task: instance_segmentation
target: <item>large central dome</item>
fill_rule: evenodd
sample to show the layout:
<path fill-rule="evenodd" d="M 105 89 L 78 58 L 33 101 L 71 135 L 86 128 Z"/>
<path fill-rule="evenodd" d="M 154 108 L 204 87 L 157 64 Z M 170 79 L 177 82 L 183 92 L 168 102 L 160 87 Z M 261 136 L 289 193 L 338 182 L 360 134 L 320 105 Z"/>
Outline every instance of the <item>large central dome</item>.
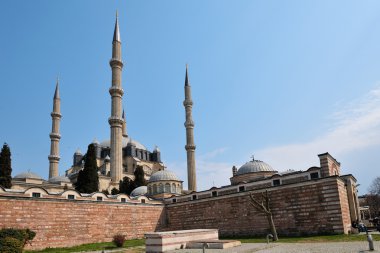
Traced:
<path fill-rule="evenodd" d="M 136 146 L 136 148 L 144 150 L 147 150 L 147 148 L 139 142 L 132 139 L 128 137 L 123 137 L 122 142 L 122 146 L 123 148 L 126 147 L 129 142 L 130 142 Z M 110 140 L 105 140 L 100 143 L 101 146 L 106 147 L 110 147 Z"/>
<path fill-rule="evenodd" d="M 255 172 L 264 172 L 271 171 L 275 172 L 275 171 L 271 166 L 264 162 L 259 160 L 254 160 L 250 161 L 241 166 L 237 172 L 237 175 L 245 174 Z"/>

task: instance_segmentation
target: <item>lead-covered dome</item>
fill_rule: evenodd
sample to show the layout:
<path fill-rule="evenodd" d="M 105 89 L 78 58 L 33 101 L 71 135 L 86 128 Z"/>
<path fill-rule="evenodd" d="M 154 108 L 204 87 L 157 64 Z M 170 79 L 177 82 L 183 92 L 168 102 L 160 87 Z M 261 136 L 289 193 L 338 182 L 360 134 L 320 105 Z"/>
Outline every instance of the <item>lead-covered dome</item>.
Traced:
<path fill-rule="evenodd" d="M 241 166 L 237 172 L 237 175 L 245 174 L 255 172 L 276 172 L 271 166 L 264 162 L 259 160 L 253 160 L 251 161 L 250 161 Z"/>
<path fill-rule="evenodd" d="M 147 186 L 141 186 L 136 188 L 131 192 L 130 196 L 132 197 L 136 197 L 143 196 L 147 194 Z"/>
<path fill-rule="evenodd" d="M 139 142 L 128 137 L 123 137 L 122 142 L 122 146 L 123 148 L 127 146 L 130 142 L 136 146 L 136 148 L 144 150 L 147 150 L 147 148 Z M 110 147 L 110 140 L 105 140 L 100 143 L 101 146 L 106 147 Z"/>
<path fill-rule="evenodd" d="M 71 182 L 68 177 L 62 176 L 55 176 L 57 177 L 53 177 L 48 180 L 51 183 L 71 183 Z"/>
<path fill-rule="evenodd" d="M 14 178 L 19 179 L 37 179 L 42 180 L 42 179 L 38 174 L 28 171 L 27 172 L 23 172 L 16 175 Z"/>
<path fill-rule="evenodd" d="M 166 181 L 181 181 L 176 175 L 174 172 L 167 170 L 160 170 L 162 171 L 158 171 L 151 175 L 149 182 Z"/>

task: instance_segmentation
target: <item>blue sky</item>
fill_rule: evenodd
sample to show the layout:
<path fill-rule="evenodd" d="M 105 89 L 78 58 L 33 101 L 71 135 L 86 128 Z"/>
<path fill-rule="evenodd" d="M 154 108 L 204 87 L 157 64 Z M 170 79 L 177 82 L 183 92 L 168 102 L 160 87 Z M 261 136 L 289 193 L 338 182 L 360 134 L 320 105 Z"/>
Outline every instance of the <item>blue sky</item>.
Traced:
<path fill-rule="evenodd" d="M 85 152 L 89 143 L 95 138 L 101 141 L 109 138 L 110 96 L 108 92 L 111 80 L 111 72 L 108 62 L 111 56 L 111 45 L 116 9 L 119 13 L 124 64 L 123 76 L 124 100 L 129 135 L 151 149 L 158 144 L 168 169 L 173 170 L 186 182 L 185 129 L 183 125 L 186 116 L 183 109 L 185 64 L 189 63 L 189 74 L 193 93 L 198 185 L 199 190 L 228 184 L 232 166 L 241 166 L 253 155 L 281 172 L 287 169 L 303 170 L 319 164 L 317 154 L 329 152 L 342 164 L 342 174 L 352 173 L 360 184 L 360 193 L 364 194 L 373 178 L 379 176 L 380 126 L 380 1 L 141 1 L 0 1 L 0 8 L 0 118 L 0 143 L 7 142 L 11 148 L 14 175 L 22 171 L 30 170 L 47 178 L 50 141 L 52 101 L 56 77 L 60 77 L 61 104 L 63 117 L 61 123 L 61 151 L 60 174 L 70 167 L 73 154 L 78 147 Z"/>

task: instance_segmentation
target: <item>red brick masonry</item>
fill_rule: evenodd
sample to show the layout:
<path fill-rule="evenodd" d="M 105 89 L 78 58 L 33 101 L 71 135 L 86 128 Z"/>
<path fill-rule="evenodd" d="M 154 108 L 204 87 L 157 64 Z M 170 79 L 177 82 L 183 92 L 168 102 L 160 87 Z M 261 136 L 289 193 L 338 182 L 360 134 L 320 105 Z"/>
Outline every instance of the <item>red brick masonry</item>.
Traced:
<path fill-rule="evenodd" d="M 85 201 L 54 200 L 50 199 L 0 198 L 0 227 L 29 228 L 33 230 L 37 233 L 32 245 L 27 247 L 30 249 L 39 249 L 49 247 L 66 247 L 88 243 L 112 241 L 112 237 L 118 233 L 122 233 L 128 238 L 142 238 L 146 232 L 157 231 L 161 225 L 161 221 L 164 221 L 163 214 L 163 205 L 134 204 Z"/>

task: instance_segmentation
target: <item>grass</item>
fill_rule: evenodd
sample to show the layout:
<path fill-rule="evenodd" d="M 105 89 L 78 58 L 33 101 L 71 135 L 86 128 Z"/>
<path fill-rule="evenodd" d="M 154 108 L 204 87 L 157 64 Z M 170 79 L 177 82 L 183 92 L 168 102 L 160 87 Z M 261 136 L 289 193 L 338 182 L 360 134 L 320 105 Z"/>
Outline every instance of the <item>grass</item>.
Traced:
<path fill-rule="evenodd" d="M 279 236 L 279 241 L 277 242 L 286 243 L 297 243 L 330 242 L 340 242 L 363 241 L 367 241 L 367 237 L 366 234 L 362 233 L 363 234 L 356 234 L 346 235 L 342 234 L 338 235 L 327 235 L 315 236 L 293 237 L 283 237 Z M 240 238 L 222 238 L 225 239 L 229 239 L 238 240 L 242 242 L 243 243 L 262 243 L 266 242 L 266 238 L 264 236 L 262 237 L 254 237 L 246 238 L 248 237 Z M 373 234 L 372 237 L 374 241 L 380 241 L 380 234 Z"/>
<path fill-rule="evenodd" d="M 77 246 L 65 248 L 48 248 L 43 250 L 31 251 L 25 251 L 25 253 L 69 253 L 85 251 L 95 251 L 106 250 L 119 249 L 123 249 L 141 246 L 145 246 L 145 240 L 143 239 L 137 239 L 133 240 L 126 240 L 123 247 L 122 248 L 118 248 L 111 242 L 85 244 Z"/>

